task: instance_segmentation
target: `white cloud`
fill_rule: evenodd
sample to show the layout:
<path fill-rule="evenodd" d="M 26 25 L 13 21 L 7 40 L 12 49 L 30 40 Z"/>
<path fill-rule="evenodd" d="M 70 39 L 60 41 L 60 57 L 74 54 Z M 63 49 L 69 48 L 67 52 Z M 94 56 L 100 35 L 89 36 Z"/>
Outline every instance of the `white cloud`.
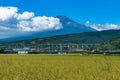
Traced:
<path fill-rule="evenodd" d="M 59 19 L 57 18 L 52 17 L 40 16 L 35 16 L 34 12 L 30 12 L 26 11 L 22 13 L 20 13 L 18 12 L 18 8 L 16 7 L 0 7 L 0 39 L 2 35 L 3 37 L 3 32 L 7 37 L 9 36 L 13 36 L 15 32 L 17 33 L 16 36 L 19 35 L 23 33 L 30 33 L 30 32 L 32 33 L 34 31 L 40 31 L 38 32 L 53 30 L 57 30 L 62 28 L 62 25 Z"/>
<path fill-rule="evenodd" d="M 30 18 L 34 17 L 34 13 L 32 12 L 24 12 L 21 14 L 19 14 L 15 17 L 17 17 L 17 20 L 23 20 L 32 19 Z"/>
<path fill-rule="evenodd" d="M 51 30 L 56 30 L 62 28 L 62 24 L 61 24 L 59 19 L 58 18 L 50 17 L 42 16 L 44 17 L 34 17 L 32 20 L 32 25 L 35 26 L 36 30 L 38 27 L 38 29 L 43 30 L 48 30 L 46 29 Z M 43 26 L 43 27 L 42 28 L 42 26 Z"/>
<path fill-rule="evenodd" d="M 89 23 L 90 25 L 90 21 L 86 21 L 87 26 Z"/>
<path fill-rule="evenodd" d="M 62 28 L 62 24 L 60 22 L 58 18 L 50 17 L 45 17 L 47 16 L 39 17 L 41 16 L 37 17 L 33 17 L 30 21 L 20 21 L 17 26 L 20 30 L 25 31 L 44 31 L 53 30 L 57 30 L 61 28 Z"/>
<path fill-rule="evenodd" d="M 16 15 L 16 14 L 18 10 L 18 8 L 14 7 L 0 7 L 0 20 L 3 21 L 8 20 Z"/>
<path fill-rule="evenodd" d="M 30 21 L 20 21 L 17 25 L 18 29 L 22 31 L 30 31 Z"/>
<path fill-rule="evenodd" d="M 86 21 L 85 25 L 86 25 L 94 29 L 99 31 L 106 30 L 113 30 L 120 29 L 120 25 L 107 23 L 103 24 L 93 24 L 89 22 L 91 21 Z"/>

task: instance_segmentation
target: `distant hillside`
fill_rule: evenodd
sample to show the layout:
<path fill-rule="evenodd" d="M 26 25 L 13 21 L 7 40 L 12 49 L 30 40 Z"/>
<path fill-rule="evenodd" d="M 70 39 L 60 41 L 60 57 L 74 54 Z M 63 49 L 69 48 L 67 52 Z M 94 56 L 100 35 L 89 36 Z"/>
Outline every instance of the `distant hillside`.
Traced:
<path fill-rule="evenodd" d="M 98 44 L 103 43 L 104 43 L 109 41 L 115 38 L 116 38 L 120 37 L 120 30 L 111 30 L 107 31 L 93 32 L 81 33 L 77 34 L 73 34 L 58 36 L 43 38 L 35 39 L 22 41 L 10 43 L 5 44 L 8 45 L 12 45 L 10 44 L 15 45 L 23 43 L 26 45 L 36 45 L 43 44 L 47 44 L 52 43 L 50 44 L 54 43 L 59 44 L 64 43 L 62 44 L 69 43 L 75 43 L 84 44 L 82 43 L 89 44 L 87 43 L 93 44 L 100 43 Z"/>

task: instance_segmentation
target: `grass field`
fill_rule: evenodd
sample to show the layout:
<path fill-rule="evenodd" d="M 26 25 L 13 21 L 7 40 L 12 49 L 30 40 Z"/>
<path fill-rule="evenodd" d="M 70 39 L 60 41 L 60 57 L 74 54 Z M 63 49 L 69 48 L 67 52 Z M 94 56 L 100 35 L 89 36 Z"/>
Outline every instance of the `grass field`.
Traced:
<path fill-rule="evenodd" d="M 120 80 L 120 56 L 101 56 L 103 55 L 97 56 L 89 56 L 71 55 L 0 55 L 0 80 Z"/>

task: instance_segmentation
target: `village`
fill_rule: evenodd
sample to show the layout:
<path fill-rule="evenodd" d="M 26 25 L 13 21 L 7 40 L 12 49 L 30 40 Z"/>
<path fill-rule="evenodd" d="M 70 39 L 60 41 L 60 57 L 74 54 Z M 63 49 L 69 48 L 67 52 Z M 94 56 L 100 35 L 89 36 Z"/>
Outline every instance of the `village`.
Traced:
<path fill-rule="evenodd" d="M 41 44 L 38 46 L 27 46 L 24 44 L 25 45 L 13 46 L 6 46 L 8 47 L 2 46 L 0 47 L 1 49 L 1 53 L 10 54 L 14 53 L 19 54 L 34 54 L 32 53 L 36 54 L 34 53 L 41 54 L 39 53 L 44 54 L 59 54 L 74 53 L 80 53 L 81 51 L 81 53 L 90 51 L 91 50 L 96 46 L 99 44 Z"/>
<path fill-rule="evenodd" d="M 38 46 L 28 46 L 24 44 L 25 45 L 13 46 L 6 46 L 8 47 L 4 46 L 0 46 L 0 53 L 7 54 L 69 54 L 73 53 L 86 54 L 109 54 L 107 53 L 112 54 L 119 54 L 120 52 L 120 50 L 97 50 L 95 47 L 100 44 L 41 44 Z"/>

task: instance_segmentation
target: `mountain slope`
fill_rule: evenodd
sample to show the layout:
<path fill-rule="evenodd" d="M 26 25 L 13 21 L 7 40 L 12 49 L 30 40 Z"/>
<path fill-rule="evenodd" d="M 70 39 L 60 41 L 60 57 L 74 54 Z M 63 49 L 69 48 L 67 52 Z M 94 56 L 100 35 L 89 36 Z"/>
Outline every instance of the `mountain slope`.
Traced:
<path fill-rule="evenodd" d="M 107 50 L 116 50 L 120 49 L 120 37 L 116 38 L 104 43 L 105 44 L 101 44 L 101 45 L 97 47 L 98 49 Z"/>
<path fill-rule="evenodd" d="M 61 24 L 62 22 L 62 24 L 64 28 L 62 29 L 63 33 L 75 33 L 88 32 L 97 31 L 89 27 L 82 24 L 76 22 L 72 20 L 65 16 L 57 16 L 58 19 L 59 17 Z"/>
<path fill-rule="evenodd" d="M 106 31 L 94 32 L 90 32 L 84 33 L 74 34 L 64 35 L 51 37 L 43 38 L 29 40 L 25 40 L 12 43 L 8 43 L 5 45 L 12 45 L 10 44 L 15 45 L 23 43 L 26 45 L 32 45 L 47 44 L 55 44 L 53 43 L 58 44 L 62 44 L 60 43 L 65 44 L 70 43 L 85 44 L 99 44 L 107 42 L 115 38 L 120 37 L 120 30 L 108 30 L 110 31 Z"/>
<path fill-rule="evenodd" d="M 120 30 L 110 30 L 106 31 L 94 32 L 81 33 L 75 34 L 71 34 L 67 35 L 57 36 L 45 38 L 37 39 L 34 41 L 38 42 L 43 43 L 103 43 L 115 38 L 120 37 Z"/>
<path fill-rule="evenodd" d="M 58 35 L 71 34 L 75 33 L 90 32 L 97 31 L 89 27 L 76 22 L 72 20 L 65 16 L 56 16 L 58 19 L 59 17 L 61 24 L 62 22 L 63 28 L 59 30 L 49 31 L 41 32 L 37 32 L 26 34 L 22 36 L 14 37 L 5 39 L 1 39 L 0 41 L 1 43 L 4 42 L 18 41 L 21 40 L 33 39 L 38 38 L 48 37 Z"/>

